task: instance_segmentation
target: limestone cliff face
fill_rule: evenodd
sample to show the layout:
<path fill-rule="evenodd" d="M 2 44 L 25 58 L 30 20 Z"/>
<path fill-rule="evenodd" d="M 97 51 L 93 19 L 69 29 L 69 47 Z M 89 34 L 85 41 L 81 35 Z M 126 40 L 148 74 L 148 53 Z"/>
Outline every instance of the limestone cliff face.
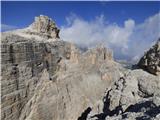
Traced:
<path fill-rule="evenodd" d="M 106 62 L 113 63 L 108 66 L 112 72 L 113 68 L 116 71 L 112 66 L 116 65 L 112 59 L 111 53 L 104 48 L 99 48 L 91 50 L 86 54 L 82 55 L 80 51 L 72 44 L 60 40 L 58 35 L 59 31 L 54 22 L 49 18 L 45 16 L 40 16 L 35 18 L 35 21 L 28 28 L 2 33 L 1 56 L 2 54 L 2 77 L 1 81 L 2 87 L 2 97 L 1 95 L 2 103 L 2 119 L 5 120 L 31 119 L 40 120 L 40 119 L 45 120 L 49 119 L 60 120 L 65 119 L 74 120 L 78 118 L 78 117 L 88 105 L 99 106 L 98 100 L 101 100 L 102 95 L 106 88 L 114 78 L 118 78 L 119 74 L 118 74 L 113 77 L 111 77 L 113 73 L 111 72 L 105 75 L 106 71 L 100 63 Z M 76 103 L 78 105 L 75 107 Z M 72 112 L 74 114 L 69 114 Z M 110 57 L 109 59 L 106 57 Z"/>
<path fill-rule="evenodd" d="M 10 32 L 2 33 L 1 52 L 2 59 L 1 60 L 1 68 L 2 66 L 1 73 L 2 77 L 1 82 L 1 100 L 2 104 L 1 105 L 2 111 L 1 116 L 3 120 L 18 120 L 22 110 L 25 105 L 28 101 L 34 95 L 35 89 L 38 83 L 41 76 L 43 70 L 46 69 L 49 74 L 49 80 L 52 80 L 52 76 L 59 70 L 59 64 L 58 64 L 63 58 L 65 59 L 69 59 L 70 55 L 70 44 L 62 41 L 58 41 L 48 42 L 44 40 L 45 41 L 40 41 L 33 37 L 28 37 L 29 33 L 26 32 L 26 28 L 22 30 L 14 31 Z M 42 22 L 37 30 L 44 28 L 42 29 L 44 30 L 50 28 L 49 31 L 45 31 L 43 32 L 47 32 L 51 31 L 51 35 L 53 30 L 55 33 L 52 21 L 51 21 L 44 26 L 41 26 Z M 37 20 L 34 24 L 38 24 Z M 45 20 L 48 19 L 49 18 L 45 18 Z M 42 19 L 42 16 L 39 17 Z M 52 26 L 48 26 L 48 24 L 50 25 Z M 58 31 L 56 34 L 58 35 Z M 29 30 L 32 31 L 32 29 Z M 51 37 L 53 37 L 52 34 Z M 54 36 L 57 37 L 59 36 Z"/>
<path fill-rule="evenodd" d="M 99 56 L 104 56 L 104 55 L 108 56 L 108 54 L 104 53 L 104 49 L 98 49 L 99 53 L 98 54 L 97 49 L 91 49 L 92 52 L 96 53 L 95 63 L 92 63 L 86 54 L 82 55 L 77 51 L 73 52 L 73 47 L 71 51 L 71 56 L 79 56 L 77 57 L 70 57 L 70 59 L 62 59 L 60 63 L 59 62 L 60 67 L 59 71 L 57 71 L 53 78 L 55 78 L 50 81 L 47 76 L 43 78 L 36 89 L 34 95 L 26 105 L 22 111 L 20 118 L 20 120 L 51 120 L 49 119 L 58 120 L 75 120 L 79 118 L 86 108 L 91 107 L 93 112 L 101 112 L 102 110 L 101 108 L 103 103 L 101 101 L 103 97 L 103 93 L 105 92 L 106 88 L 110 86 L 111 82 L 119 78 L 120 77 L 120 73 L 116 63 L 112 60 L 107 60 L 102 57 L 102 59 L 98 59 Z M 43 74 L 48 74 L 45 70 Z"/>
<path fill-rule="evenodd" d="M 20 41 L 25 39 L 16 35 L 16 39 L 12 36 L 11 42 L 13 38 L 14 39 L 19 40 L 19 42 L 13 42 L 15 43 L 10 42 L 6 43 L 2 41 L 1 47 L 2 63 L 2 77 L 1 81 L 2 93 L 2 119 L 10 120 L 13 119 L 17 120 L 20 114 L 20 112 L 29 99 L 31 98 L 34 93 L 34 90 L 38 82 L 42 72 L 46 68 L 48 72 L 50 77 L 49 79 L 52 79 L 52 77 L 56 72 L 59 68 L 58 64 L 62 58 L 66 58 L 69 56 L 70 52 L 70 47 L 67 43 L 60 41 L 55 42 L 51 44 L 49 43 L 37 42 L 31 41 L 25 40 L 27 41 Z M 9 36 L 5 38 L 10 40 Z"/>

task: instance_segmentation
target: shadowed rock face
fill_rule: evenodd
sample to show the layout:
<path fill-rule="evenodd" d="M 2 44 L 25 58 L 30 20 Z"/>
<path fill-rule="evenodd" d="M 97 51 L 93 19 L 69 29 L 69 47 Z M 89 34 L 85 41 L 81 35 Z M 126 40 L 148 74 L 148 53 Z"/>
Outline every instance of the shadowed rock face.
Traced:
<path fill-rule="evenodd" d="M 139 67 L 151 73 L 156 75 L 160 75 L 160 38 L 155 45 L 147 51 L 144 55 L 140 60 L 138 64 Z"/>
<path fill-rule="evenodd" d="M 54 39 L 48 40 L 51 38 L 58 38 L 58 29 L 53 21 L 46 16 L 40 16 L 35 18 L 34 23 L 27 28 L 10 32 L 2 33 L 1 56 L 2 54 L 2 78 L 1 80 L 2 94 L 1 98 L 2 102 L 2 110 L 1 114 L 2 120 L 97 120 L 95 119 L 104 120 L 117 120 L 135 118 L 139 119 L 146 118 L 154 118 L 158 120 L 160 111 L 159 112 L 160 98 L 160 84 L 159 77 L 148 73 L 142 70 L 129 70 L 123 67 L 114 61 L 112 52 L 108 49 L 102 46 L 98 46 L 92 49 L 89 49 L 82 53 L 75 45 L 61 40 Z M 136 110 L 139 106 L 142 110 Z"/>

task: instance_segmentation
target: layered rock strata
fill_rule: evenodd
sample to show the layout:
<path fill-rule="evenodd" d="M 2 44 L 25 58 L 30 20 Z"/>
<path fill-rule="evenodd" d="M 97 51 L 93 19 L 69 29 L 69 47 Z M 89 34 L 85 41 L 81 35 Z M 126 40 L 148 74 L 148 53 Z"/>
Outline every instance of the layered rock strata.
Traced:
<path fill-rule="evenodd" d="M 18 119 L 18 118 L 23 107 L 32 96 L 34 94 L 34 90 L 38 82 L 42 72 L 46 68 L 48 72 L 50 77 L 49 79 L 51 80 L 53 75 L 58 71 L 59 67 L 58 63 L 59 63 L 62 58 L 67 58 L 70 54 L 70 48 L 69 44 L 66 43 L 61 41 L 62 42 L 46 43 L 40 42 L 40 43 L 28 41 L 23 41 L 22 43 L 23 38 L 16 36 L 16 39 L 18 39 L 22 42 L 10 43 L 3 43 L 3 40 L 1 45 L 2 65 L 2 71 L 1 88 L 2 92 L 1 96 L 2 100 L 2 118 L 7 120 L 8 119 Z M 13 36 L 11 40 L 15 38 Z"/>
<path fill-rule="evenodd" d="M 94 49 L 89 50 L 87 53 L 83 54 L 72 44 L 59 40 L 54 40 L 47 41 L 51 38 L 46 37 L 47 33 L 51 37 L 55 38 L 58 36 L 52 36 L 52 32 L 56 32 L 54 28 L 55 24 L 47 16 L 41 16 L 36 18 L 35 22 L 28 28 L 18 30 L 9 32 L 2 33 L 1 56 L 2 54 L 2 77 L 1 81 L 2 87 L 2 97 L 1 95 L 2 103 L 2 120 L 32 119 L 38 120 L 43 119 L 48 120 L 52 119 L 59 120 L 65 119 L 74 120 L 78 118 L 78 117 L 88 105 L 99 106 L 98 100 L 101 100 L 104 91 L 110 84 L 113 79 L 117 79 L 120 75 L 114 71 L 118 71 L 116 63 L 112 60 L 112 53 L 103 47 L 98 47 Z M 70 114 L 71 111 L 74 114 Z M 77 104 L 77 107 L 74 106 Z"/>

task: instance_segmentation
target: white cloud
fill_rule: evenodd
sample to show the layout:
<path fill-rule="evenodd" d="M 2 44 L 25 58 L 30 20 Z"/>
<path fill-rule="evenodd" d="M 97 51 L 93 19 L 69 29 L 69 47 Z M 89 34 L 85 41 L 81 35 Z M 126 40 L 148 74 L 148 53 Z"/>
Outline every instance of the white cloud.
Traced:
<path fill-rule="evenodd" d="M 147 19 L 141 24 L 136 25 L 135 29 L 132 34 L 131 33 L 130 39 L 128 43 L 129 48 L 128 51 L 128 56 L 133 57 L 133 59 L 136 55 L 137 57 L 137 58 L 142 56 L 145 50 L 146 50 L 152 46 L 160 36 L 160 12 L 152 16 Z"/>
<path fill-rule="evenodd" d="M 60 35 L 63 40 L 69 41 L 74 43 L 82 47 L 93 47 L 100 43 L 104 44 L 107 47 L 111 48 L 115 54 L 115 58 L 122 59 L 124 58 L 128 60 L 131 59 L 135 60 L 136 59 L 143 54 L 144 50 L 150 47 L 152 43 L 160 37 L 160 13 L 150 17 L 140 24 L 135 24 L 135 22 L 133 19 L 129 19 L 125 21 L 123 26 L 120 26 L 115 23 L 111 23 L 109 24 L 105 19 L 104 15 L 100 15 L 100 16 L 91 21 L 87 21 L 73 14 L 69 17 L 67 17 L 68 26 L 62 26 L 61 29 Z"/>
<path fill-rule="evenodd" d="M 133 20 L 129 20 L 125 22 L 125 27 L 122 28 L 115 24 L 108 24 L 105 22 L 104 15 L 100 15 L 99 17 L 96 17 L 96 19 L 92 21 L 86 21 L 78 17 L 74 18 L 74 20 L 72 18 L 72 23 L 71 24 L 71 19 L 68 23 L 71 25 L 67 26 L 63 26 L 61 29 L 61 37 L 65 40 L 76 43 L 77 44 L 83 46 L 91 47 L 96 45 L 98 43 L 102 43 L 114 45 L 120 47 L 124 47 L 126 48 L 127 41 L 130 34 L 131 33 L 134 21 Z M 73 18 L 72 16 L 70 17 Z"/>
<path fill-rule="evenodd" d="M 125 26 L 128 30 L 132 30 L 135 26 L 135 24 L 134 20 L 130 19 L 124 22 Z"/>
<path fill-rule="evenodd" d="M 80 46 L 81 47 L 93 47 L 101 43 L 107 47 L 111 48 L 113 50 L 115 58 L 120 59 L 132 60 L 135 61 L 139 59 L 146 49 L 147 50 L 160 36 L 160 12 L 148 18 L 141 24 L 137 24 L 136 25 L 135 20 L 131 19 L 125 20 L 123 26 L 119 26 L 118 24 L 114 23 L 110 23 L 106 20 L 104 15 L 102 13 L 100 16 L 96 16 L 94 20 L 90 21 L 85 20 L 78 16 L 72 13 L 71 14 L 70 16 L 66 17 L 67 25 L 61 27 L 61 29 L 60 36 L 63 40 L 72 42 Z M 17 27 L 9 25 L 3 24 L 1 24 L 1 31 L 6 31 L 16 29 Z"/>
<path fill-rule="evenodd" d="M 18 27 L 10 25 L 2 24 L 1 25 L 1 30 L 2 32 L 5 31 L 13 30 L 17 28 Z"/>

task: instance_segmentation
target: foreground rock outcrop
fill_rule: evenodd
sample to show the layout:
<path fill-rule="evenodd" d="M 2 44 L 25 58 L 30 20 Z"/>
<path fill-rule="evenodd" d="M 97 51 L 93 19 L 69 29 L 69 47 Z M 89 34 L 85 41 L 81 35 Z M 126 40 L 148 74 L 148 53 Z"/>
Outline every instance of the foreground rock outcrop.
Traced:
<path fill-rule="evenodd" d="M 131 71 L 128 71 L 128 73 L 113 83 L 109 89 L 107 90 L 103 100 L 103 112 L 94 114 L 89 116 L 88 120 L 129 120 L 153 120 L 160 119 L 160 78 L 141 70 L 135 70 Z"/>
<path fill-rule="evenodd" d="M 92 113 L 91 111 L 87 120 L 159 120 L 160 118 L 160 78 L 159 73 L 160 51 L 159 46 L 160 48 L 160 41 L 158 40 L 156 44 L 141 58 L 138 64 L 139 68 L 140 69 L 136 69 L 130 70 L 127 69 L 120 78 L 113 82 L 111 86 L 106 90 L 103 100 L 103 108 L 101 113 Z"/>
<path fill-rule="evenodd" d="M 62 41 L 59 37 L 59 30 L 51 19 L 46 16 L 40 16 L 35 18 L 35 21 L 28 27 L 23 29 L 2 33 L 1 56 L 2 54 L 2 75 L 1 84 L 2 90 L 1 103 L 2 110 L 1 114 L 2 120 L 98 120 L 120 120 L 124 119 L 129 120 L 138 119 L 140 120 L 151 119 L 160 120 L 160 76 L 156 76 L 140 69 L 132 70 L 125 68 L 120 64 L 114 61 L 112 51 L 101 45 L 83 52 L 78 49 L 74 44 Z M 158 66 L 157 61 L 159 53 L 159 49 L 156 44 L 151 53 L 154 54 L 154 65 Z"/>

